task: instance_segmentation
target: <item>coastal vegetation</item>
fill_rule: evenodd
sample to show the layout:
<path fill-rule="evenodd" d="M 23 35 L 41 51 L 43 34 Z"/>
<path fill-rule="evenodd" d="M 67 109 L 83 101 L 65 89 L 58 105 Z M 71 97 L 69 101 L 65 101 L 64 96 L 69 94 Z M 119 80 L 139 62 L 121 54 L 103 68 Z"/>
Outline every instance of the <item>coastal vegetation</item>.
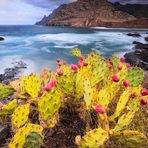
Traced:
<path fill-rule="evenodd" d="M 59 144 L 60 137 L 56 138 L 56 140 L 51 142 L 50 138 L 59 135 L 58 131 L 68 134 L 67 139 L 71 145 L 66 144 L 64 145 L 65 140 L 61 137 L 62 141 L 62 145 L 72 147 L 91 148 L 106 147 L 115 147 L 116 144 L 119 147 L 127 147 L 131 148 L 136 147 L 142 148 L 148 145 L 147 133 L 146 131 L 147 127 L 146 120 L 147 122 L 147 117 L 148 89 L 141 87 L 144 80 L 144 72 L 141 68 L 125 63 L 125 58 L 119 58 L 113 55 L 110 59 L 106 59 L 96 52 L 92 52 L 85 57 L 77 47 L 73 51 L 73 55 L 79 59 L 78 63 L 69 65 L 64 61 L 57 59 L 58 68 L 55 72 L 48 69 L 43 70 L 39 76 L 33 73 L 27 76 L 22 76 L 17 80 L 10 82 L 8 86 L 0 83 L 0 124 L 3 125 L 8 124 L 11 128 L 11 134 L 8 136 L 11 141 L 7 140 L 5 144 L 10 148 L 27 148 L 52 147 L 58 143 Z M 71 132 L 69 133 L 68 125 L 63 129 L 61 124 L 74 123 L 71 128 Z M 9 103 L 2 103 L 2 101 L 7 99 L 11 95 L 11 101 L 6 101 Z M 65 123 L 61 123 L 64 119 Z"/>

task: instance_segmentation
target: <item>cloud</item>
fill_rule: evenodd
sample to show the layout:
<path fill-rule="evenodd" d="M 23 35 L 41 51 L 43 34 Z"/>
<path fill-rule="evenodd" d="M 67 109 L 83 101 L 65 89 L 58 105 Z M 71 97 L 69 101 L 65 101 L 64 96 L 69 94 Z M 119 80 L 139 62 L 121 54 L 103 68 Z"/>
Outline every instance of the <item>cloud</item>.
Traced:
<path fill-rule="evenodd" d="M 45 8 L 49 10 L 52 10 L 59 6 L 59 5 L 64 4 L 70 3 L 75 1 L 77 0 L 22 0 L 25 2 L 37 7 Z"/>
<path fill-rule="evenodd" d="M 123 4 L 129 3 L 132 4 L 136 4 L 134 3 L 141 4 L 148 4 L 148 1 L 146 0 L 110 0 L 108 1 L 115 2 L 119 2 Z"/>
<path fill-rule="evenodd" d="M 24 2 L 21 1 L 23 0 L 0 0 L 0 24 L 4 24 L 2 25 L 9 24 L 33 24 L 37 21 L 43 17 L 43 15 L 50 13 L 44 9 L 35 7 Z"/>

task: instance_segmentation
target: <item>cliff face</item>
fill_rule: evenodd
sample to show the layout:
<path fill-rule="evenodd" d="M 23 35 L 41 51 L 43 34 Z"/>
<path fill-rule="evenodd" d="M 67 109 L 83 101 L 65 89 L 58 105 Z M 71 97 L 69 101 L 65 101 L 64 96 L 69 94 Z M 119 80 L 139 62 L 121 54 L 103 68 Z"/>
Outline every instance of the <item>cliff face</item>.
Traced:
<path fill-rule="evenodd" d="M 36 23 L 37 25 L 56 26 L 71 26 L 88 27 L 97 26 L 116 27 L 129 27 L 129 25 L 133 26 L 134 25 L 138 26 L 139 25 L 135 16 L 129 14 L 120 10 L 111 3 L 106 0 L 78 0 L 78 1 L 68 4 L 66 4 L 62 5 L 55 10 L 48 17 L 44 17 L 41 21 Z M 141 24 L 143 27 L 143 23 L 141 23 Z"/>

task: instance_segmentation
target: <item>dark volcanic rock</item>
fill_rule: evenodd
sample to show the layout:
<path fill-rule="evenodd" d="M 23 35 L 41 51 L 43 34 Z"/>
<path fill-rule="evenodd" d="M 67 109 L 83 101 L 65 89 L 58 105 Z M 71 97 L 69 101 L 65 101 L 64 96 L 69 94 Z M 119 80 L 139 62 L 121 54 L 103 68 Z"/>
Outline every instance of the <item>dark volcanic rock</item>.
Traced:
<path fill-rule="evenodd" d="M 135 47 L 136 49 L 135 51 L 128 53 L 125 54 L 126 62 L 130 63 L 131 64 L 141 67 L 146 70 L 148 70 L 148 44 L 138 43 L 140 42 L 138 42 Z"/>
<path fill-rule="evenodd" d="M 16 65 L 12 68 L 6 68 L 4 72 L 4 74 L 0 74 L 0 82 L 5 83 L 3 84 L 8 84 L 9 82 L 18 78 L 18 74 L 20 73 L 22 69 L 26 68 L 27 66 L 24 62 L 20 61 L 13 64 Z"/>
<path fill-rule="evenodd" d="M 133 44 L 142 44 L 140 42 L 134 41 L 133 40 Z"/>
<path fill-rule="evenodd" d="M 7 138 L 10 133 L 10 129 L 9 125 L 4 125 L 0 126 L 0 146 L 4 143 L 5 143 L 6 138 Z"/>
<path fill-rule="evenodd" d="M 0 41 L 4 41 L 5 39 L 2 37 L 0 37 Z"/>
<path fill-rule="evenodd" d="M 136 44 L 135 48 L 138 49 L 148 49 L 148 44 L 144 44 L 139 42 L 139 43 Z"/>
<path fill-rule="evenodd" d="M 135 37 L 140 37 L 142 36 L 138 33 L 129 33 L 126 35 L 130 36 Z"/>
<path fill-rule="evenodd" d="M 148 37 L 145 37 L 145 41 L 148 42 Z"/>

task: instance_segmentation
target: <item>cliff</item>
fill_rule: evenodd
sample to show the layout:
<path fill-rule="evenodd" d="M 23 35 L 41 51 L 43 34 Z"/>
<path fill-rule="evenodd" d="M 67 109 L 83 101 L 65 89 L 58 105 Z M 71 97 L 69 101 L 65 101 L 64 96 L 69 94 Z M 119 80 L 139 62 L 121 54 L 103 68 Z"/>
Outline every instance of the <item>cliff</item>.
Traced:
<path fill-rule="evenodd" d="M 48 17 L 45 16 L 41 21 L 36 23 L 37 25 L 56 26 L 68 26 L 87 27 L 104 26 L 107 27 L 148 27 L 148 20 L 146 19 L 144 19 L 141 21 L 134 16 L 129 14 L 129 13 L 123 11 L 114 6 L 114 5 L 106 0 L 78 0 L 78 1 L 68 4 L 64 4 L 59 7 L 52 12 Z"/>

